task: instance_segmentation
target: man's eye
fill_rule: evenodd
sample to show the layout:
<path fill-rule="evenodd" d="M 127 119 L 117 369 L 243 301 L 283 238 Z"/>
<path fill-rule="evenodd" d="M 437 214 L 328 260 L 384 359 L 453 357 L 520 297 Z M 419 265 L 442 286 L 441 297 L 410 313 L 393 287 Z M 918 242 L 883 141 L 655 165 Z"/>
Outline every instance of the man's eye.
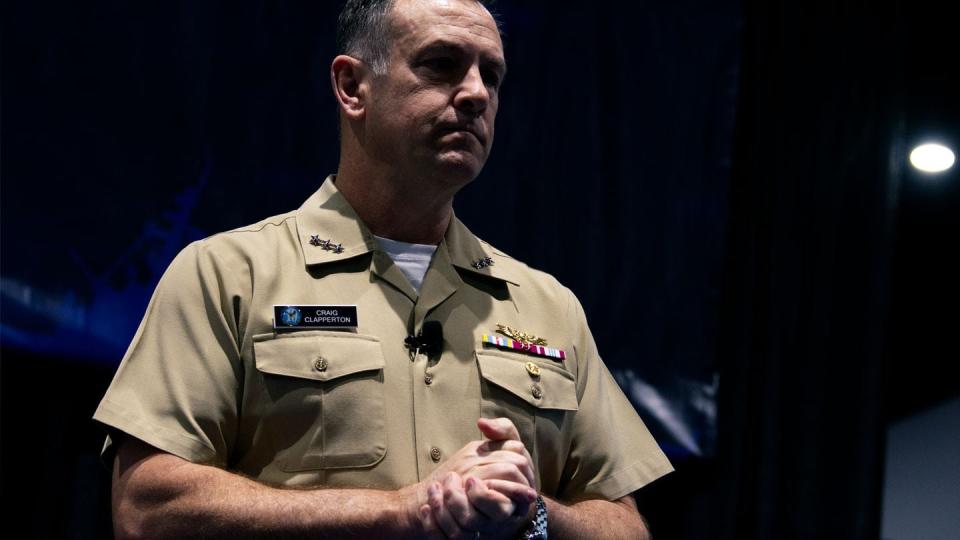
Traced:
<path fill-rule="evenodd" d="M 453 59 L 448 57 L 436 57 L 427 59 L 422 63 L 427 67 L 435 71 L 449 71 L 455 67 L 455 63 Z"/>
<path fill-rule="evenodd" d="M 499 87 L 501 81 L 501 77 L 494 71 L 484 71 L 481 75 L 486 84 L 495 88 Z"/>

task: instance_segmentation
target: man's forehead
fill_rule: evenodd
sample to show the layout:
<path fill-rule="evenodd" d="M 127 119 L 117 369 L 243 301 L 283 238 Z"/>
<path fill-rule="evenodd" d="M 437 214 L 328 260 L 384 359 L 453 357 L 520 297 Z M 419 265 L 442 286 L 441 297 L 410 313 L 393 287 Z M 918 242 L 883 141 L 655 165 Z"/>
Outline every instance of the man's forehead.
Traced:
<path fill-rule="evenodd" d="M 413 39 L 417 41 L 427 41 L 445 35 L 458 35 L 465 38 L 474 38 L 495 46 L 502 51 L 502 43 L 498 25 L 485 6 L 475 0 L 396 0 L 389 14 L 394 40 Z"/>
<path fill-rule="evenodd" d="M 492 17 L 482 2 L 475 0 L 394 0 L 391 9 L 395 9 L 399 8 L 408 9 L 412 8 L 416 9 L 437 10 L 441 12 L 448 11 L 457 8 L 464 8 L 467 10 L 479 15 L 488 15 L 492 20 Z"/>

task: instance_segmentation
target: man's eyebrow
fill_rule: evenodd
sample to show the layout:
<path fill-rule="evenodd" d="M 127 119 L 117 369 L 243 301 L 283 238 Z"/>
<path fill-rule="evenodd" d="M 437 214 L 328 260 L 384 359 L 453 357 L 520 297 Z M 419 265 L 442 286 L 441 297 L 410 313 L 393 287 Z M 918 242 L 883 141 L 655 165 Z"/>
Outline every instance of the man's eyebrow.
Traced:
<path fill-rule="evenodd" d="M 443 39 L 436 39 L 421 45 L 418 49 L 418 53 L 430 52 L 434 52 L 438 50 L 449 50 L 455 52 L 461 52 L 465 49 L 461 44 Z"/>
<path fill-rule="evenodd" d="M 462 45 L 458 43 L 440 39 L 428 43 L 422 46 L 416 54 L 417 57 L 427 54 L 439 52 L 445 52 L 461 54 L 465 52 L 466 48 Z M 505 59 L 501 57 L 482 56 L 482 60 L 487 64 L 491 64 L 499 71 L 501 75 L 505 75 L 507 71 L 507 67 Z"/>

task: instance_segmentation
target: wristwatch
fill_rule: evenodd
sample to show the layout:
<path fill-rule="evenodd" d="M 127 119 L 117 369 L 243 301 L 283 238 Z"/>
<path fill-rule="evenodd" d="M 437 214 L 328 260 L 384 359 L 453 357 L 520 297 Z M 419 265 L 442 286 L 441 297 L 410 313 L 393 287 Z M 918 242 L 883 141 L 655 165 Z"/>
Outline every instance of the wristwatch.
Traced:
<path fill-rule="evenodd" d="M 532 522 L 526 531 L 521 536 L 521 540 L 547 540 L 547 510 L 543 498 L 538 495 L 536 502 L 536 512 Z"/>

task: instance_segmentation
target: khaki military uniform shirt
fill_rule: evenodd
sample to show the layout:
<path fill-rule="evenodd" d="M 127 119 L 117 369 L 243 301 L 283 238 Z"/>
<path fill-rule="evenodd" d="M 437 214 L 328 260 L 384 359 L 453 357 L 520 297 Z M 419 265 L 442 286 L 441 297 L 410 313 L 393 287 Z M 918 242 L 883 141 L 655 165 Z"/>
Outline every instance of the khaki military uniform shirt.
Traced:
<path fill-rule="evenodd" d="M 469 441 L 482 438 L 475 421 L 480 417 L 510 417 L 535 461 L 539 490 L 560 499 L 620 498 L 673 469 L 600 359 L 580 305 L 572 293 L 549 275 L 529 268 L 476 238 L 454 217 L 429 266 L 419 296 L 329 179 L 296 211 L 190 244 L 173 261 L 159 283 L 140 326 L 94 419 L 183 459 L 227 468 L 274 485 L 396 488 L 419 481 Z M 275 332 L 273 305 L 357 305 L 358 326 L 354 329 Z M 547 339 L 548 346 L 566 351 L 563 361 L 483 344 L 482 334 L 494 334 L 498 323 Z M 413 355 L 403 341 L 429 320 L 442 323 L 443 347 L 440 356 Z M 493 264 L 476 268 L 474 263 L 487 257 Z M 113 441 L 108 437 L 104 452 L 109 457 Z M 330 240 L 338 249 L 316 240 Z"/>

